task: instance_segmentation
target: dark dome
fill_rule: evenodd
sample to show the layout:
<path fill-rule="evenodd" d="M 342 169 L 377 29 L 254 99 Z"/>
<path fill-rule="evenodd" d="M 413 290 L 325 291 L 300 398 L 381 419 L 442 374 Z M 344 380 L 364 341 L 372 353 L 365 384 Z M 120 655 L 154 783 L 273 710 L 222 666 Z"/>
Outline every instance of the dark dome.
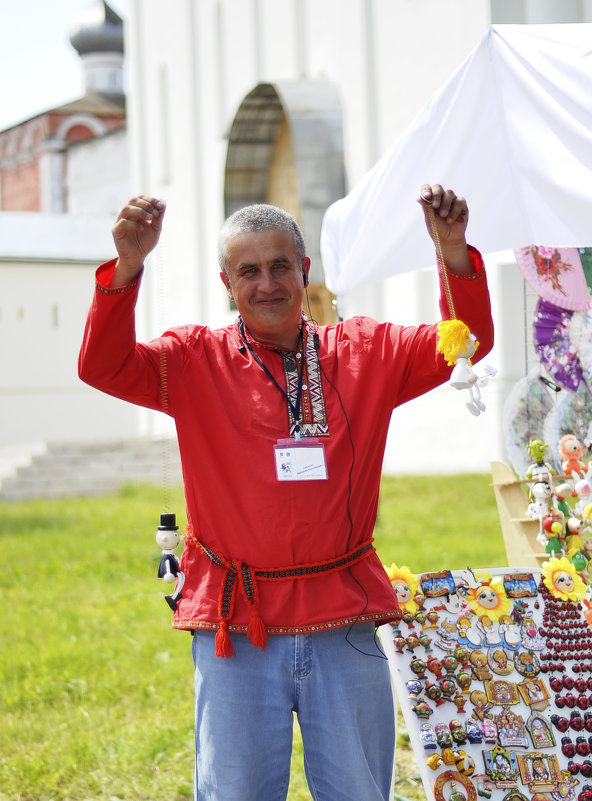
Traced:
<path fill-rule="evenodd" d="M 92 53 L 105 52 L 113 52 L 123 54 L 124 50 L 123 19 L 103 0 L 97 0 L 89 8 L 80 15 L 73 27 L 70 37 L 71 44 L 78 52 L 80 56 Z"/>

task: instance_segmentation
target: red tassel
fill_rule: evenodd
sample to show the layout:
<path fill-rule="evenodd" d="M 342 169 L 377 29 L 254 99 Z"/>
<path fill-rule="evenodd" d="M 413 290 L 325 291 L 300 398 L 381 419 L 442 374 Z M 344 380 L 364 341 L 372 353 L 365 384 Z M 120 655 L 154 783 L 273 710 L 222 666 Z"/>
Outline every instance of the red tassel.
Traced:
<path fill-rule="evenodd" d="M 215 651 L 216 657 L 220 657 L 229 658 L 235 656 L 235 652 L 233 647 L 231 638 L 229 634 L 226 621 L 222 620 L 220 624 L 220 628 L 217 630 L 215 638 Z"/>
<path fill-rule="evenodd" d="M 247 627 L 247 635 L 253 646 L 261 647 L 262 651 L 266 651 L 267 631 L 262 619 L 254 608 L 252 608 L 250 620 Z"/>

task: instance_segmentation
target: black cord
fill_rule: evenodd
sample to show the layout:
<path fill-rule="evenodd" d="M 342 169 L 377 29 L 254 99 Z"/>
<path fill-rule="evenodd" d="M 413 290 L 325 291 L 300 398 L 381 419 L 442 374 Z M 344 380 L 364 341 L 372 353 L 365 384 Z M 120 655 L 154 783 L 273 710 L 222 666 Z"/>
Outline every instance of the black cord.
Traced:
<path fill-rule="evenodd" d="M 346 508 L 349 524 L 349 530 L 346 551 L 349 551 L 354 526 L 350 508 L 350 503 L 352 492 L 352 476 L 355 463 L 355 448 L 348 416 L 339 391 L 335 385 L 329 378 L 324 369 L 319 356 L 319 350 L 320 344 L 317 330 L 319 325 L 312 314 L 307 286 L 305 285 L 306 302 L 309 320 L 314 329 L 313 338 L 313 346 L 317 354 L 317 358 L 320 370 L 324 378 L 335 392 L 345 420 L 352 453 L 352 459 L 348 475 L 348 490 Z M 362 609 L 346 632 L 345 639 L 350 646 L 363 655 L 388 660 L 378 639 L 376 627 L 374 634 L 374 642 L 379 653 L 370 653 L 363 651 L 353 644 L 349 638 L 353 628 L 358 622 L 368 606 L 369 598 L 367 591 L 363 585 L 352 572 L 351 567 L 347 567 L 348 574 L 360 588 L 364 595 L 365 601 Z"/>
<path fill-rule="evenodd" d="M 348 492 L 347 496 L 346 509 L 349 522 L 349 531 L 347 540 L 346 551 L 350 551 L 350 545 L 353 532 L 353 519 L 351 515 L 350 504 L 352 492 L 352 476 L 355 463 L 355 450 L 354 443 L 348 416 L 346 411 L 339 391 L 333 382 L 328 377 L 322 365 L 318 352 L 318 334 L 316 333 L 312 336 L 316 336 L 315 347 L 317 354 L 318 363 L 322 374 L 328 384 L 332 387 L 336 394 L 345 420 L 352 453 L 352 458 L 348 475 Z M 387 658 L 377 638 L 377 632 L 375 627 L 374 638 L 375 645 L 380 654 L 365 652 L 352 643 L 349 638 L 353 628 L 358 622 L 364 613 L 369 603 L 369 596 L 364 586 L 352 572 L 351 567 L 346 567 L 347 571 L 356 584 L 359 586 L 363 593 L 365 598 L 364 606 L 346 632 L 345 639 L 350 646 L 363 655 L 386 660 Z"/>
<path fill-rule="evenodd" d="M 318 362 L 322 375 L 335 392 L 337 396 L 345 420 L 352 453 L 352 458 L 348 474 L 348 492 L 347 496 L 346 509 L 349 522 L 349 531 L 347 540 L 346 551 L 349 551 L 351 540 L 353 533 L 353 519 L 351 515 L 350 504 L 352 489 L 352 477 L 355 460 L 355 449 L 349 421 L 341 396 L 336 386 L 328 377 L 317 354 Z"/>
<path fill-rule="evenodd" d="M 310 300 L 308 292 L 308 283 L 305 283 L 304 288 L 306 299 L 306 305 L 308 313 L 308 317 L 315 327 L 318 327 L 318 323 L 312 314 L 310 303 Z"/>

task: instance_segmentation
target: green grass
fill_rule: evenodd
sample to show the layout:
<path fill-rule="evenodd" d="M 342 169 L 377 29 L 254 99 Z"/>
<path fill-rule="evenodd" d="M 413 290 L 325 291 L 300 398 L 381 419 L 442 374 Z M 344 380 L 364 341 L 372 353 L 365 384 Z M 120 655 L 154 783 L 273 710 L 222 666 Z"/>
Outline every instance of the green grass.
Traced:
<path fill-rule="evenodd" d="M 128 487 L 123 492 L 103 498 L 0 504 L 0 544 L 5 560 L 0 576 L 3 614 L 0 621 L 0 801 L 185 801 L 192 798 L 193 747 L 192 672 L 189 634 L 171 631 L 163 583 L 155 577 L 160 554 L 153 537 L 163 502 L 162 490 L 149 487 Z M 482 567 L 506 564 L 493 493 L 486 475 L 440 477 L 385 478 L 376 537 L 378 551 L 383 563 L 407 564 L 414 572 L 450 567 Z M 398 793 L 410 798 L 423 798 L 404 725 L 400 720 L 397 755 Z M 301 743 L 296 726 L 290 801 L 309 801 L 302 766 Z M 183 526 L 183 494 L 178 490 L 171 492 L 170 506 Z"/>

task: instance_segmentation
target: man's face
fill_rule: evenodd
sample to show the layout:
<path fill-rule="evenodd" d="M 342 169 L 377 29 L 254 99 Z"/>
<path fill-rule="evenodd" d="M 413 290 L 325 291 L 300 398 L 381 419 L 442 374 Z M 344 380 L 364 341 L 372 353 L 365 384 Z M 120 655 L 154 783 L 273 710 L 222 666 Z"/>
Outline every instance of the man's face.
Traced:
<path fill-rule="evenodd" d="M 256 339 L 288 348 L 296 348 L 301 322 L 301 310 L 304 285 L 303 271 L 307 276 L 311 262 L 307 257 L 301 262 L 298 257 L 294 243 L 290 233 L 281 229 L 268 229 L 260 231 L 240 234 L 227 240 L 227 254 L 228 274 L 220 273 L 230 298 L 234 300 L 248 330 Z"/>

